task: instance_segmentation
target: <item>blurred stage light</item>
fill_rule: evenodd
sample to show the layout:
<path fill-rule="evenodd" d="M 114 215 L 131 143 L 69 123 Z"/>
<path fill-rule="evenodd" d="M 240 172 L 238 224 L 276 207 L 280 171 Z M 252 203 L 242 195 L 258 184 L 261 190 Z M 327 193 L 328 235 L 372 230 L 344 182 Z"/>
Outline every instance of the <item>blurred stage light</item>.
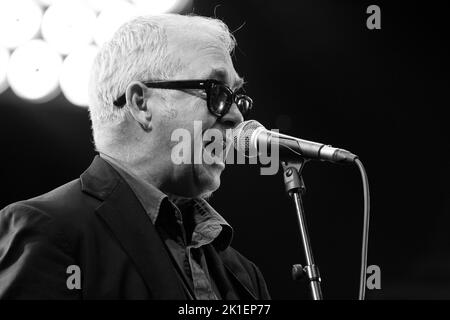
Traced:
<path fill-rule="evenodd" d="M 139 15 L 156 14 L 167 12 L 179 12 L 192 4 L 192 0 L 0 0 L 0 94 L 9 86 L 19 97 L 38 102 L 45 102 L 55 97 L 61 88 L 68 101 L 76 105 L 83 106 L 87 105 L 87 89 L 90 65 L 97 49 L 93 44 L 102 45 L 105 41 L 109 40 L 120 26 L 127 21 Z M 68 55 L 63 65 L 61 55 Z"/>
<path fill-rule="evenodd" d="M 61 54 L 68 54 L 73 50 L 91 43 L 93 39 L 93 29 L 95 24 L 96 18 L 94 11 L 81 1 L 71 0 L 58 1 L 49 7 L 45 13 L 42 22 L 42 32 L 43 38 Z"/>
<path fill-rule="evenodd" d="M 0 94 L 5 91 L 8 87 L 7 74 L 7 70 L 9 59 L 9 51 L 4 47 L 0 47 Z"/>
<path fill-rule="evenodd" d="M 108 2 L 108 4 L 101 12 L 97 18 L 97 21 L 94 34 L 94 39 L 97 45 L 101 46 L 105 41 L 109 40 L 120 26 L 131 18 L 141 15 L 152 14 L 158 14 L 166 12 L 178 12 L 192 2 L 191 0 L 133 0 L 132 3 L 122 0 L 114 0 Z"/>
<path fill-rule="evenodd" d="M 131 0 L 137 7 L 140 13 L 145 14 L 158 14 L 162 13 L 173 12 L 173 10 L 177 9 L 180 3 L 186 1 L 172 0 Z"/>
<path fill-rule="evenodd" d="M 105 9 L 101 11 L 101 12 L 97 18 L 94 30 L 94 39 L 96 43 L 100 46 L 106 41 L 110 39 L 118 28 L 124 23 L 130 19 L 138 15 L 137 7 L 123 0 L 112 0 Z"/>
<path fill-rule="evenodd" d="M 37 4 L 41 5 L 43 7 L 47 7 L 51 5 L 57 1 L 59 0 L 35 0 Z"/>
<path fill-rule="evenodd" d="M 93 10 L 98 13 L 108 6 L 108 4 L 112 1 L 110 0 L 81 0 L 85 3 Z"/>
<path fill-rule="evenodd" d="M 42 9 L 32 0 L 0 0 L 0 45 L 10 49 L 15 48 L 33 38 L 38 34 L 42 17 Z"/>
<path fill-rule="evenodd" d="M 64 61 L 61 72 L 60 79 L 60 86 L 63 93 L 67 100 L 73 104 L 78 106 L 82 106 L 86 107 L 88 104 L 88 88 L 90 69 L 93 61 L 98 50 L 98 47 L 91 45 L 71 52 Z"/>
<path fill-rule="evenodd" d="M 35 39 L 30 41 L 16 49 L 11 55 L 7 73 L 7 77 L 9 84 L 16 95 L 22 98 L 38 103 L 46 102 L 55 97 L 59 92 L 59 76 L 62 63 L 62 58 L 50 45 L 43 41 Z"/>
<path fill-rule="evenodd" d="M 85 5 L 86 5 L 97 13 L 107 7 L 112 0 L 76 0 L 76 1 Z M 40 6 L 45 8 L 57 3 L 66 1 L 68 0 L 35 0 Z M 125 0 L 128 1 L 129 3 L 129 0 Z"/>

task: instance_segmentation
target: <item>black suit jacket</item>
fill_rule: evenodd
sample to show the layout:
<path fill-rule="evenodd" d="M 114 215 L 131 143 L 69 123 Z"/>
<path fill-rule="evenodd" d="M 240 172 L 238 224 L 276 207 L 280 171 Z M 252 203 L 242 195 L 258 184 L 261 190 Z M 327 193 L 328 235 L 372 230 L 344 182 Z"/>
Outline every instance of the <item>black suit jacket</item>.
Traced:
<path fill-rule="evenodd" d="M 0 297 L 9 299 L 187 299 L 182 283 L 167 251 L 155 228 L 129 186 L 109 164 L 97 156 L 80 178 L 36 198 L 11 204 L 0 212 Z M 257 267 L 231 247 L 220 251 L 212 245 L 207 245 L 204 249 L 209 271 L 214 278 L 223 299 L 270 299 L 263 277 Z M 81 289 L 68 289 L 67 280 L 73 273 L 67 273 L 67 268 L 72 265 L 79 266 L 81 273 Z"/>

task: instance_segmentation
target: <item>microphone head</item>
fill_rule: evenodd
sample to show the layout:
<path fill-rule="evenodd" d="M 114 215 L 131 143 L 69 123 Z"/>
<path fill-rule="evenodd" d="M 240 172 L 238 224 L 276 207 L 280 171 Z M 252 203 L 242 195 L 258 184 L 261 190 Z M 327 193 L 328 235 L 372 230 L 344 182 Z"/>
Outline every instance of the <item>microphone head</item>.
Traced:
<path fill-rule="evenodd" d="M 241 123 L 233 129 L 232 133 L 234 145 L 235 149 L 239 152 L 243 152 L 245 154 L 249 153 L 250 148 L 251 150 L 252 137 L 254 133 L 257 129 L 265 129 L 263 125 L 262 125 L 257 121 L 253 120 L 249 120 Z"/>

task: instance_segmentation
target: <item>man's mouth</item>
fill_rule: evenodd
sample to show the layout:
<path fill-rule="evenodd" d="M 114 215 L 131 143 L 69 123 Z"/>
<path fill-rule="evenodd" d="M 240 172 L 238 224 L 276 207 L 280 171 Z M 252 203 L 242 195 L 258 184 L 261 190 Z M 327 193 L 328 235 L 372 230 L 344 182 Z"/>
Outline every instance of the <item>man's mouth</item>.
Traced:
<path fill-rule="evenodd" d="M 214 163 L 222 163 L 224 162 L 223 158 L 226 153 L 227 149 L 227 141 L 225 137 L 224 136 L 220 142 L 216 142 L 217 137 L 214 136 L 213 135 L 209 141 L 203 141 L 203 151 L 208 154 L 214 159 Z M 206 147 L 210 146 L 208 149 Z M 213 144 L 214 142 L 214 145 L 210 145 Z"/>

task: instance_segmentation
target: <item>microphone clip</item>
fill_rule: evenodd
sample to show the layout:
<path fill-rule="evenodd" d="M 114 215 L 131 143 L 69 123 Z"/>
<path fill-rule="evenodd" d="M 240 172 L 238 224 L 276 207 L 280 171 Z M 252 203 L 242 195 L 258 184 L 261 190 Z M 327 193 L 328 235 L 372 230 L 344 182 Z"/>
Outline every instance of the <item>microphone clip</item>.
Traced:
<path fill-rule="evenodd" d="M 302 195 L 304 195 L 306 191 L 306 187 L 304 183 L 303 179 L 301 175 L 303 169 L 307 161 L 308 160 L 300 158 L 294 161 L 282 161 L 281 163 L 283 170 L 283 175 L 285 186 L 286 191 L 291 197 L 294 192 L 298 192 Z"/>

